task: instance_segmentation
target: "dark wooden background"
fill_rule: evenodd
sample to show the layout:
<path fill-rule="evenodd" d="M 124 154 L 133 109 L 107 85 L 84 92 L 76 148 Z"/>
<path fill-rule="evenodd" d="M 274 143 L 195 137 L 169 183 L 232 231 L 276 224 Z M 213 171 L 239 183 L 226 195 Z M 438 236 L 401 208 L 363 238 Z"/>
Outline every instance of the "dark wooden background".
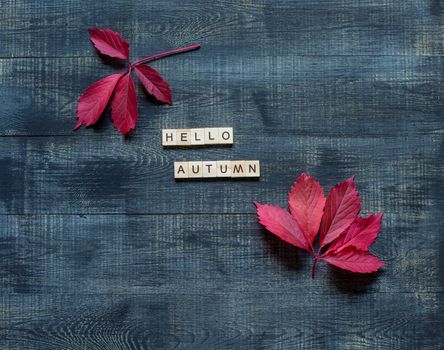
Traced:
<path fill-rule="evenodd" d="M 223 0 L 136 0 L 80 1 L 42 0 L 1 0 L 0 19 L 0 349 L 370 349 L 439 349 L 443 343 L 443 258 L 444 52 L 444 3 L 439 0 Z M 384 225 L 373 251 L 388 264 L 382 272 L 371 276 L 353 275 L 320 264 L 316 280 L 310 278 L 310 257 L 267 234 L 257 223 L 252 199 L 285 206 L 288 189 L 302 170 L 316 176 L 326 188 L 355 174 L 365 213 L 384 211 Z M 148 100 L 138 83 L 139 121 L 132 137 L 126 141 L 114 130 L 107 116 L 98 128 L 73 131 L 77 98 L 90 83 L 119 70 L 103 63 L 89 41 L 87 28 L 95 26 L 117 30 L 131 43 L 133 59 L 196 42 L 203 44 L 200 51 L 176 56 L 152 63 L 173 86 L 175 106 L 157 106 Z M 261 181 L 174 182 L 172 172 L 173 160 L 260 159 L 262 167 Z M 161 128 L 231 126 L 235 127 L 234 147 L 191 150 L 163 150 L 160 143 Z"/>

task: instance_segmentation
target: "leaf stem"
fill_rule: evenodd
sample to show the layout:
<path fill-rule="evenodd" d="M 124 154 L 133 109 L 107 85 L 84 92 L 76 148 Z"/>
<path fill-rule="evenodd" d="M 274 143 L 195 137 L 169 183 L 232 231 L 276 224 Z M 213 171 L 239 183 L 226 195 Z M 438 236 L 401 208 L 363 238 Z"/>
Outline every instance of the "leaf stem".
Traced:
<path fill-rule="evenodd" d="M 315 270 L 318 259 L 318 257 L 316 254 L 314 257 L 314 261 L 312 267 L 312 279 L 316 278 L 315 277 Z"/>
<path fill-rule="evenodd" d="M 196 50 L 200 48 L 200 44 L 193 44 L 185 47 L 167 51 L 162 53 L 157 54 L 140 59 L 130 64 L 133 66 L 140 64 L 149 62 L 164 57 L 177 54 L 186 52 Z"/>

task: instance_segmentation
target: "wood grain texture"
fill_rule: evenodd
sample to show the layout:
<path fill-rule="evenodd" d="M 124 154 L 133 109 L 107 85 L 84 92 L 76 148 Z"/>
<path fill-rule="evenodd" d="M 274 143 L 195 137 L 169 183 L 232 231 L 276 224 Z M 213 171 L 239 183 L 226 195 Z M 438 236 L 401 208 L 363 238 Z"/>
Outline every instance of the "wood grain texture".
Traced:
<path fill-rule="evenodd" d="M 73 347 L 113 344 L 113 348 L 139 348 L 130 343 L 177 342 L 182 346 L 209 348 L 229 348 L 226 343 L 241 348 L 252 348 L 251 343 L 287 347 L 328 344 L 351 347 L 385 345 L 397 340 L 401 346 L 408 344 L 433 344 L 433 339 L 417 339 L 419 333 L 438 336 L 438 332 L 430 329 L 439 324 L 436 313 L 437 295 L 440 289 L 436 255 L 426 246 L 408 252 L 385 231 L 374 247 L 375 253 L 384 257 L 389 266 L 384 272 L 370 277 L 361 277 L 321 265 L 317 280 L 310 279 L 310 260 L 306 254 L 279 241 L 260 228 L 253 216 L 236 215 L 219 215 L 128 216 L 118 215 L 81 216 L 39 215 L 8 216 L 2 223 L 1 232 L 9 231 L 1 236 L 2 287 L 10 303 L 3 318 L 3 333 L 8 344 L 38 344 L 38 348 L 62 346 Z M 319 331 L 326 336 L 336 334 L 342 335 L 332 340 L 319 338 Z M 430 245 L 438 244 L 439 236 L 429 240 Z M 404 240 L 404 244 L 418 241 L 416 237 Z"/>
<path fill-rule="evenodd" d="M 444 343 L 443 297 L 444 293 L 444 188 L 442 184 L 444 168 L 444 74 L 444 6 L 440 0 L 279 0 L 167 1 L 3 0 L 0 13 L 0 237 L 0 350 L 108 349 L 440 349 Z M 320 264 L 316 280 L 310 278 L 310 259 L 306 254 L 270 236 L 257 222 L 252 200 L 286 206 L 288 189 L 303 170 L 320 180 L 325 189 L 355 174 L 364 213 L 385 212 L 382 231 L 372 250 L 388 264 L 381 273 L 368 276 L 354 275 Z M 98 127 L 73 132 L 77 99 L 85 88 L 98 79 L 123 69 L 102 61 L 88 40 L 87 27 L 111 27 L 130 41 L 133 59 L 196 42 L 203 44 L 201 50 L 153 62 L 153 66 L 169 81 L 173 90 L 174 106 L 154 105 L 138 83 L 139 122 L 131 138 L 123 140 L 105 116 Z M 260 159 L 262 176 L 259 181 L 174 182 L 173 161 Z M 234 127 L 234 146 L 191 149 L 164 149 L 161 145 L 161 128 L 218 127 L 224 125 Z"/>

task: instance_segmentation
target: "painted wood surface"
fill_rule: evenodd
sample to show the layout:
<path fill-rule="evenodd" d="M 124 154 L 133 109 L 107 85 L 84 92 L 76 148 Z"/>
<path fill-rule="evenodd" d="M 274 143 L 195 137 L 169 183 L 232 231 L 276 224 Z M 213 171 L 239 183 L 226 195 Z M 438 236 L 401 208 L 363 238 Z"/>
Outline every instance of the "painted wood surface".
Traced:
<path fill-rule="evenodd" d="M 438 0 L 319 0 L 145 1 L 3 0 L 0 17 L 0 349 L 438 349 L 443 346 L 444 238 L 443 135 L 444 125 L 444 4 Z M 273 238 L 256 221 L 252 199 L 284 206 L 290 186 L 302 170 L 316 176 L 325 188 L 355 174 L 365 213 L 385 212 L 381 234 L 374 246 L 374 252 L 388 264 L 381 273 L 368 276 L 354 275 L 320 264 L 316 280 L 310 278 L 309 256 Z M 89 84 L 119 68 L 104 64 L 90 43 L 86 29 L 93 26 L 117 29 L 131 44 L 133 59 L 196 42 L 203 44 L 200 51 L 171 57 L 152 63 L 172 85 L 174 106 L 153 105 L 138 84 L 139 120 L 133 136 L 124 141 L 105 117 L 98 127 L 73 132 L 77 99 Z M 259 158 L 262 174 L 259 181 L 174 182 L 173 161 Z M 164 149 L 161 144 L 161 129 L 215 127 L 234 126 L 234 146 L 191 149 Z"/>

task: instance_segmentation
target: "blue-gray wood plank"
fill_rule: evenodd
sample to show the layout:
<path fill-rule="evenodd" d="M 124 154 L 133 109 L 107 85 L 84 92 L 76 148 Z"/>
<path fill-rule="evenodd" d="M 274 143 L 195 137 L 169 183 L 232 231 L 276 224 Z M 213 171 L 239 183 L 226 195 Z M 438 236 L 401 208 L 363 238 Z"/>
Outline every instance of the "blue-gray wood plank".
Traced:
<path fill-rule="evenodd" d="M 443 346 L 444 166 L 444 3 L 439 0 L 233 0 L 229 1 L 117 0 L 100 1 L 80 0 L 2 0 L 0 18 L 0 349 L 8 349 L 339 349 L 439 349 Z M 381 273 L 358 277 L 320 264 L 317 279 L 310 279 L 310 259 L 305 254 L 273 238 L 257 224 L 251 199 L 285 206 L 288 189 L 302 170 L 316 176 L 326 188 L 354 174 L 363 200 L 363 213 L 384 211 L 384 225 L 373 251 L 388 264 Z M 132 137 L 124 141 L 105 117 L 99 128 L 72 132 L 78 95 L 90 84 L 117 69 L 103 63 L 88 40 L 87 27 L 109 27 L 120 32 L 131 44 L 133 59 L 198 41 L 203 49 L 152 63 L 173 86 L 175 104 L 171 107 L 152 105 L 138 85 L 140 119 Z M 173 182 L 172 165 L 173 160 L 245 158 L 262 161 L 261 181 Z M 219 126 L 235 127 L 234 147 L 191 150 L 163 150 L 160 143 L 160 128 Z"/>

